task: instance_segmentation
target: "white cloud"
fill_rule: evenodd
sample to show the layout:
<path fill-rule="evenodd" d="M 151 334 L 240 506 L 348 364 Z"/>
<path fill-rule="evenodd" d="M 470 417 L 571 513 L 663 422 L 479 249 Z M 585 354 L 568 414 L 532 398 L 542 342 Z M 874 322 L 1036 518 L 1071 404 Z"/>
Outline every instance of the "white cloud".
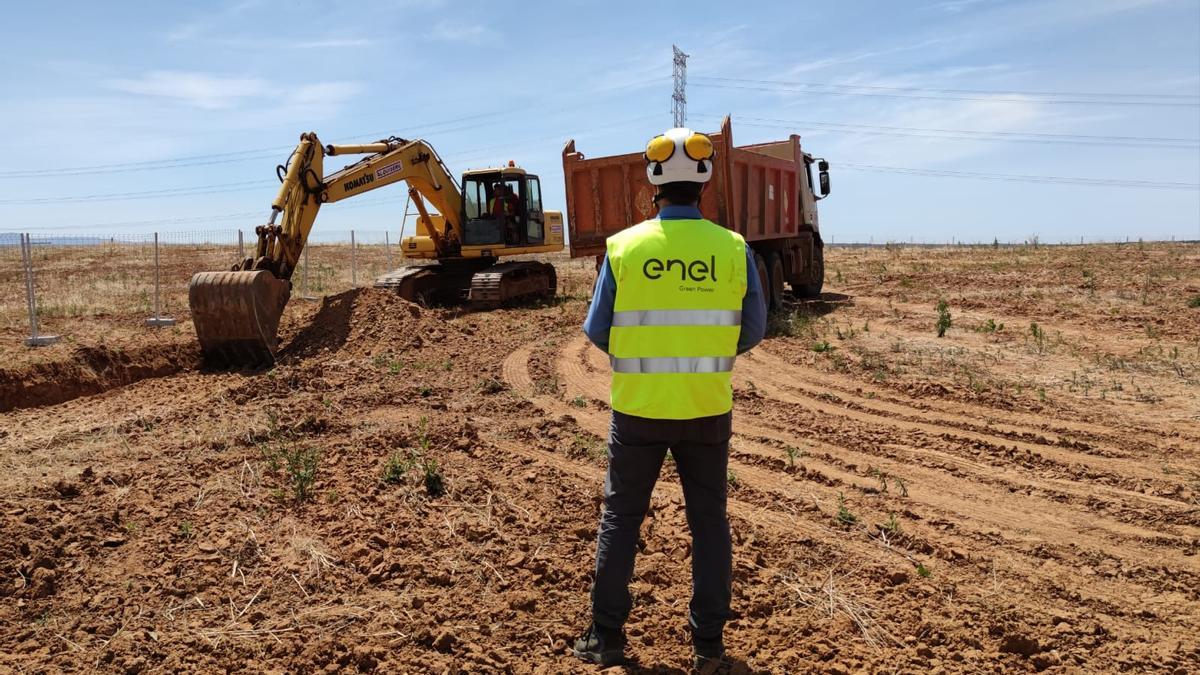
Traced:
<path fill-rule="evenodd" d="M 297 104 L 338 104 L 353 97 L 362 91 L 362 86 L 354 82 L 323 82 L 299 87 L 289 96 L 290 101 Z"/>
<path fill-rule="evenodd" d="M 973 6 L 994 1 L 995 0 L 944 0 L 928 7 L 925 9 L 933 9 L 951 13 L 960 13 Z"/>
<path fill-rule="evenodd" d="M 223 77 L 206 73 L 171 71 L 152 71 L 136 79 L 114 79 L 107 83 L 110 89 L 124 93 L 163 99 L 182 105 L 205 110 L 223 110 L 241 107 L 250 100 L 277 94 L 293 105 L 306 105 L 335 106 L 358 94 L 361 90 L 359 83 L 342 81 L 319 82 L 292 87 L 256 78 Z"/>
<path fill-rule="evenodd" d="M 1018 100 L 1006 95 L 992 100 L 927 102 L 889 106 L 881 117 L 868 118 L 861 123 L 920 129 L 963 129 L 981 132 L 1017 132 L 1046 128 L 1043 107 L 1034 101 Z M 964 159 L 996 150 L 996 143 L 959 138 L 919 137 L 879 134 L 846 134 L 840 131 L 832 142 L 825 144 L 828 153 L 853 162 L 904 166 L 918 168 L 945 166 Z"/>
<path fill-rule="evenodd" d="M 441 21 L 435 25 L 430 33 L 430 37 L 436 40 L 448 42 L 460 42 L 476 44 L 498 36 L 490 29 L 478 24 L 464 24 Z"/>
<path fill-rule="evenodd" d="M 327 39 L 295 43 L 292 47 L 300 49 L 344 48 L 357 47 L 364 47 L 373 45 L 375 41 L 365 38 L 331 38 Z"/>
<path fill-rule="evenodd" d="M 192 40 L 224 24 L 235 17 L 262 4 L 263 0 L 240 0 L 218 10 L 206 12 L 202 17 L 184 23 L 168 31 L 165 36 L 168 42 L 178 42 Z"/>
<path fill-rule="evenodd" d="M 265 81 L 254 78 L 226 78 L 198 72 L 152 71 L 137 79 L 116 79 L 108 81 L 109 88 L 121 92 L 153 97 L 165 98 L 194 107 L 211 110 L 235 107 L 243 99 L 264 94 L 270 89 Z"/>

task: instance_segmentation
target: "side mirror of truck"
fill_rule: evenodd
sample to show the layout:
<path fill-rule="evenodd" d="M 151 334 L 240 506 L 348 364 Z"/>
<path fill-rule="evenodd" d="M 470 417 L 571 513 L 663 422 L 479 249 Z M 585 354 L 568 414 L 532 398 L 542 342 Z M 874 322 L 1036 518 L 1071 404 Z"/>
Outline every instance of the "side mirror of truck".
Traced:
<path fill-rule="evenodd" d="M 829 167 L 829 164 L 825 159 L 818 160 L 820 196 L 817 199 L 822 199 L 828 196 L 830 192 L 830 176 L 828 171 Z"/>

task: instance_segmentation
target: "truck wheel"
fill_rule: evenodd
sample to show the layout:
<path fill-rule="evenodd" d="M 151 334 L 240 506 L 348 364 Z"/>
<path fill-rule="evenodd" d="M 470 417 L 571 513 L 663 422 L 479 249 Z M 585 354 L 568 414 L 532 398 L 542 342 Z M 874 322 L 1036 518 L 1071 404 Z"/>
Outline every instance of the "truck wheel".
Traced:
<path fill-rule="evenodd" d="M 756 252 L 754 256 L 755 261 L 755 265 L 760 283 L 760 287 L 763 291 L 764 295 L 764 301 L 769 309 L 771 306 L 771 294 L 768 271 L 766 263 L 761 255 Z"/>
<path fill-rule="evenodd" d="M 796 296 L 803 298 L 816 298 L 820 296 L 823 285 L 824 275 L 823 245 L 819 244 L 814 247 L 812 268 L 811 272 L 808 276 L 809 282 L 805 284 L 793 284 L 793 289 Z"/>
<path fill-rule="evenodd" d="M 783 304 L 784 284 L 784 268 L 781 257 L 778 252 L 773 252 L 769 254 L 769 259 L 768 267 L 770 280 L 768 305 L 771 310 L 777 310 L 781 308 Z"/>

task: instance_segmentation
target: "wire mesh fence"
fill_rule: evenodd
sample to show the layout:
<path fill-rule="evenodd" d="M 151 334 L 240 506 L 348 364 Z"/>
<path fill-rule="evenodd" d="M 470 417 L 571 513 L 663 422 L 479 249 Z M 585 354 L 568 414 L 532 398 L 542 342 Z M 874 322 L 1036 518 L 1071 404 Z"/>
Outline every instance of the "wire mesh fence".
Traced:
<path fill-rule="evenodd" d="M 28 238 L 30 276 L 22 252 L 20 234 L 0 233 L 0 335 L 7 337 L 30 336 L 32 328 L 28 310 L 29 279 L 36 304 L 36 318 L 41 332 L 69 335 L 87 321 L 143 327 L 149 318 L 168 317 L 183 320 L 188 317 L 188 283 L 195 272 L 229 269 L 243 257 L 255 254 L 256 234 L 232 229 L 175 232 L 69 236 L 34 233 Z M 366 285 L 401 263 L 395 232 L 355 231 L 323 232 L 321 240 L 310 242 L 292 279 L 296 296 L 317 298 Z"/>

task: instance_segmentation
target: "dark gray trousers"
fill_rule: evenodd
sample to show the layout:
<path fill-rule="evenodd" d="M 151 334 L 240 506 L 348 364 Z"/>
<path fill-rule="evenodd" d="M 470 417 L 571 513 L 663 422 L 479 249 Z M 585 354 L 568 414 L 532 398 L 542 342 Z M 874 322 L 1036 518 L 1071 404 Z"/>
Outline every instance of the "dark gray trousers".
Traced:
<path fill-rule="evenodd" d="M 628 586 L 632 576 L 640 527 L 649 508 L 651 495 L 667 451 L 671 451 L 683 487 L 687 519 L 692 536 L 692 592 L 689 621 L 694 635 L 704 640 L 720 637 L 729 614 L 731 591 L 731 538 L 726 512 L 728 452 L 731 433 L 731 414 L 688 420 L 656 420 L 627 415 L 614 411 L 611 422 L 603 510 L 599 527 L 595 578 L 592 590 L 593 622 L 608 628 L 622 628 L 633 606 Z"/>

